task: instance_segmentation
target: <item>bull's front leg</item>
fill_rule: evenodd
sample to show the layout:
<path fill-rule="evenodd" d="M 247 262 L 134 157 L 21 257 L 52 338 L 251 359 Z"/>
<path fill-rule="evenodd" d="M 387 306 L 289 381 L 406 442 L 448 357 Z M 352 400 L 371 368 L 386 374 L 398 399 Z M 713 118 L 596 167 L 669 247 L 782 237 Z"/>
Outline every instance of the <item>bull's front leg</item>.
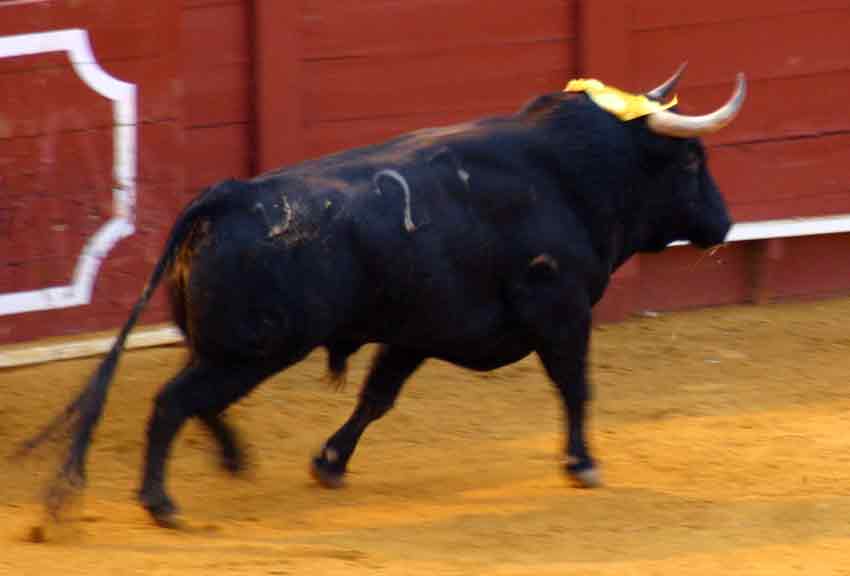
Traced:
<path fill-rule="evenodd" d="M 596 487 L 601 483 L 598 470 L 588 448 L 585 433 L 585 417 L 587 404 L 590 398 L 590 393 L 586 375 L 586 360 L 587 338 L 582 346 L 573 341 L 565 349 L 555 350 L 540 350 L 539 354 L 546 370 L 559 392 L 565 410 L 565 424 L 567 437 L 565 449 L 565 470 L 578 486 L 588 488 Z"/>
<path fill-rule="evenodd" d="M 514 291 L 517 312 L 528 330 L 536 340 L 535 348 L 549 376 L 559 392 L 565 412 L 566 445 L 565 450 L 565 470 L 580 487 L 594 487 L 600 484 L 597 468 L 588 448 L 585 433 L 585 416 L 590 394 L 586 371 L 591 325 L 591 303 L 581 283 L 561 273 L 552 258 L 544 259 L 538 258 L 531 263 L 528 277 Z"/>
<path fill-rule="evenodd" d="M 337 488 L 342 486 L 348 462 L 353 454 L 361 436 L 370 424 L 388 412 L 394 404 L 405 381 L 425 359 L 420 354 L 385 345 L 377 353 L 360 395 L 359 401 L 353 413 L 341 428 L 328 439 L 318 455 L 314 457 L 311 466 L 311 473 L 318 482 L 327 488 Z"/>

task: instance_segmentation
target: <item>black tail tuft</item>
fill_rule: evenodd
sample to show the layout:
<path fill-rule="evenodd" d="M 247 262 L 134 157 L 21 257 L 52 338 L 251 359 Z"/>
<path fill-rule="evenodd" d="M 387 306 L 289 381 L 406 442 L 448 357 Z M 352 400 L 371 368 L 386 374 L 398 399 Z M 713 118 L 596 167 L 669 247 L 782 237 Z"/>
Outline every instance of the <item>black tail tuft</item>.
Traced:
<path fill-rule="evenodd" d="M 190 231 L 195 220 L 208 211 L 216 196 L 208 193 L 217 190 L 213 188 L 186 208 L 177 220 L 166 243 L 164 252 L 157 263 L 144 290 L 107 355 L 76 398 L 72 401 L 38 433 L 20 444 L 12 457 L 25 457 L 50 439 L 69 441 L 65 460 L 47 490 L 46 504 L 48 510 L 54 517 L 65 507 L 70 496 L 84 486 L 86 455 L 93 433 L 105 406 L 108 390 L 129 334 L 173 259 L 181 243 Z"/>

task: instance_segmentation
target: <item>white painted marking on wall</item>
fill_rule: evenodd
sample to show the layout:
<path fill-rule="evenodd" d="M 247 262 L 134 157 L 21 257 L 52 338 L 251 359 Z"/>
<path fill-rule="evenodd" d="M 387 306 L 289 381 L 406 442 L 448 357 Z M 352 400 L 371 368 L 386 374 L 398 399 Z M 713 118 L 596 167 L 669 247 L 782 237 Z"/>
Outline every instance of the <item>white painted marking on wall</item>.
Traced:
<path fill-rule="evenodd" d="M 73 68 L 83 81 L 98 94 L 113 101 L 113 175 L 115 183 L 113 190 L 113 215 L 86 243 L 76 262 L 71 284 L 13 293 L 0 294 L 0 315 L 5 315 L 78 306 L 90 303 L 95 280 L 102 261 L 117 242 L 134 233 L 134 212 L 136 203 L 137 137 L 137 119 L 136 86 L 110 76 L 95 60 L 87 31 L 79 28 L 55 31 L 0 37 L 0 58 L 11 58 L 50 52 L 66 51 Z"/>

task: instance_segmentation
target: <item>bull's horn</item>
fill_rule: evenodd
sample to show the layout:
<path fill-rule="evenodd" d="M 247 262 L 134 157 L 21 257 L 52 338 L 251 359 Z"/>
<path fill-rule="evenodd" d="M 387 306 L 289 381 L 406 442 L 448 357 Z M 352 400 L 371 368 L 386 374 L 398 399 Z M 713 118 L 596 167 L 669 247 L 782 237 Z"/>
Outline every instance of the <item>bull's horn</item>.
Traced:
<path fill-rule="evenodd" d="M 668 95 L 674 90 L 685 70 L 687 66 L 687 62 L 683 62 L 678 68 L 672 76 L 663 83 L 645 94 L 646 97 L 655 101 L 661 102 L 667 99 Z"/>
<path fill-rule="evenodd" d="M 647 125 L 655 133 L 674 137 L 685 138 L 699 137 L 717 131 L 732 121 L 740 111 L 746 95 L 746 81 L 743 73 L 739 73 L 734 94 L 721 108 L 709 114 L 698 116 L 691 116 L 683 115 L 667 110 L 659 111 L 647 116 Z"/>

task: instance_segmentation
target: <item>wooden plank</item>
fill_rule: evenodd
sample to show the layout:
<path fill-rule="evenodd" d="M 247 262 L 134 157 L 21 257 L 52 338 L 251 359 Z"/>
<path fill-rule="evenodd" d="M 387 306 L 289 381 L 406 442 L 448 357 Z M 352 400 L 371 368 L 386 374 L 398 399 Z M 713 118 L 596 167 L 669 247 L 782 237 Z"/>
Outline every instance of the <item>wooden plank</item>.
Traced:
<path fill-rule="evenodd" d="M 846 170 L 850 160 L 850 132 L 839 135 L 723 147 L 711 151 L 710 165 L 716 180 L 736 212 L 747 205 L 747 219 L 753 219 L 752 206 L 759 206 L 757 219 L 812 215 L 812 199 L 819 197 L 818 204 L 830 200 L 832 207 L 829 213 L 850 212 L 850 173 Z M 807 199 L 808 209 L 804 215 L 793 208 L 794 203 Z"/>
<path fill-rule="evenodd" d="M 181 0 L 181 5 L 184 10 L 190 10 L 200 8 L 207 8 L 211 6 L 234 5 L 245 5 L 248 0 Z"/>
<path fill-rule="evenodd" d="M 62 280 L 61 284 L 69 283 L 77 255 L 81 252 L 86 240 L 94 231 L 93 221 L 86 222 L 87 226 L 83 229 L 76 225 L 81 219 L 74 218 L 70 202 L 63 202 L 54 196 L 29 195 L 27 205 L 12 212 L 13 222 L 7 234 L 3 239 L 8 255 L 3 264 L 28 268 L 36 261 L 48 261 Z M 14 284 L 14 290 L 28 290 L 46 286 L 42 274 L 38 274 L 27 281 L 19 277 Z M 53 204 L 64 210 L 60 216 L 51 217 L 45 208 Z M 62 258 L 68 259 L 60 265 Z M 88 212 L 92 207 L 85 207 Z"/>
<path fill-rule="evenodd" d="M 248 122 L 250 118 L 251 64 L 251 49 L 248 38 L 248 4 L 237 2 L 198 5 L 195 9 L 182 11 L 181 32 L 185 62 L 183 69 L 183 80 L 185 87 L 185 99 L 186 121 L 188 126 L 204 126 L 237 122 Z M 215 46 L 214 50 L 208 49 L 212 42 Z"/>
<path fill-rule="evenodd" d="M 100 126 L 111 126 L 113 121 L 111 101 L 96 94 L 75 74 L 66 58 L 61 67 L 51 68 L 42 67 L 10 74 L 0 74 L 0 91 L 4 96 L 3 114 L 6 138 L 12 138 L 42 134 L 53 134 L 60 130 L 84 130 Z M 42 60 L 41 56 L 22 57 L 35 65 L 35 60 Z M 51 62 L 58 59 L 54 56 L 46 56 Z"/>
<path fill-rule="evenodd" d="M 628 2 L 624 0 L 605 1 L 587 0 L 580 3 L 578 9 L 578 67 L 581 76 L 598 78 L 609 84 L 622 86 L 627 85 L 631 74 L 625 55 L 629 53 L 630 40 L 628 25 Z"/>
<path fill-rule="evenodd" d="M 739 117 L 728 127 L 704 139 L 711 146 L 817 136 L 850 131 L 850 116 L 847 112 L 846 104 L 850 99 L 850 68 L 846 71 L 805 77 L 757 80 L 751 82 L 747 100 Z M 733 85 L 732 81 L 709 87 L 685 87 L 680 91 L 681 111 L 688 114 L 699 114 L 708 112 L 720 105 L 730 96 Z"/>
<path fill-rule="evenodd" d="M 139 123 L 168 122 L 174 120 L 181 120 L 182 114 L 183 87 L 182 82 L 181 57 L 177 52 L 160 58 L 134 59 L 110 63 L 109 69 L 118 79 L 135 84 L 138 88 L 137 101 Z"/>
<path fill-rule="evenodd" d="M 790 240 L 784 240 L 781 258 L 776 266 L 771 270 L 770 283 L 763 288 L 774 298 L 781 299 L 804 297 L 810 298 L 847 293 L 850 288 L 850 258 L 847 258 L 847 248 L 850 243 L 850 234 L 836 234 L 838 235 L 803 237 Z"/>
<path fill-rule="evenodd" d="M 166 234 L 174 217 L 184 206 L 188 200 L 185 189 L 185 163 L 184 156 L 188 147 L 184 127 L 176 121 L 166 123 L 144 124 L 139 127 L 140 160 L 137 179 L 138 194 L 137 201 L 137 229 L 144 229 L 150 226 Z"/>
<path fill-rule="evenodd" d="M 252 88 L 250 70 L 247 65 L 219 66 L 203 74 L 194 72 L 186 74 L 185 111 L 185 124 L 189 128 L 238 123 L 247 123 L 251 121 L 250 93 Z"/>
<path fill-rule="evenodd" d="M 495 46 L 505 44 L 527 44 L 573 38 L 575 34 L 574 16 L 576 0 L 528 0 L 522 3 L 496 2 L 485 6 L 473 0 L 441 0 L 369 3 L 365 2 L 343 3 L 333 0 L 307 3 L 303 18 L 304 58 L 308 60 L 366 56 L 380 54 L 413 55 L 452 51 L 472 46 Z"/>
<path fill-rule="evenodd" d="M 70 281 L 75 261 L 87 238 L 94 233 L 98 225 L 107 219 L 111 210 L 113 174 L 111 130 L 56 133 L 44 138 L 0 141 L 0 158 L 6 150 L 23 144 L 28 153 L 0 167 L 0 175 L 7 193 L 0 201 L 9 220 L 1 242 L 4 246 L 5 262 L 16 266 L 17 271 L 13 289 L 17 291 L 43 287 L 61 277 L 63 285 Z M 105 214 L 99 210 L 97 198 L 106 196 Z"/>
<path fill-rule="evenodd" d="M 304 81 L 301 64 L 303 49 L 303 38 L 298 24 L 302 18 L 304 1 L 281 2 L 277 0 L 255 0 L 252 27 L 254 67 L 254 79 L 256 90 L 254 131 L 256 145 L 255 168 L 257 172 L 296 162 L 303 158 L 302 140 Z"/>
<path fill-rule="evenodd" d="M 252 163 L 250 139 L 250 127 L 244 123 L 190 129 L 186 131 L 185 165 L 187 186 L 195 192 L 220 180 L 226 178 L 250 176 Z"/>
<path fill-rule="evenodd" d="M 23 137 L 47 136 L 62 132 L 96 130 L 112 127 L 114 123 L 112 101 L 95 92 L 80 79 L 67 60 L 52 54 L 19 58 L 27 61 L 29 68 L 7 74 L 0 74 L 0 93 L 4 95 L 3 107 L 0 111 L 0 121 L 4 128 L 0 140 Z M 154 58 L 142 60 L 131 60 L 114 63 L 111 70 L 119 79 L 144 87 L 146 96 L 138 99 L 138 117 L 141 123 L 172 120 L 179 115 L 179 95 L 174 88 L 174 80 L 177 75 L 173 58 Z M 43 66 L 42 62 L 55 62 L 57 66 Z"/>
<path fill-rule="evenodd" d="M 440 126 L 474 120 L 488 116 L 510 114 L 516 111 L 527 101 L 537 95 L 559 89 L 552 87 L 563 85 L 563 79 L 572 75 L 566 71 L 554 71 L 525 78 L 517 76 L 515 85 L 501 91 L 496 88 L 489 94 L 483 85 L 480 97 L 461 97 L 462 93 L 455 93 L 456 101 L 452 107 L 441 110 L 429 110 L 429 106 L 421 105 L 419 110 L 394 116 L 364 116 L 360 118 L 313 122 L 305 126 L 303 139 L 305 156 L 311 158 L 353 147 L 377 143 L 410 131 L 428 127 Z M 491 82 L 495 86 L 501 82 Z"/>
<path fill-rule="evenodd" d="M 75 75 L 64 52 L 5 59 L 0 62 L 0 92 L 6 97 L 0 122 L 0 224 L 4 279 L 0 283 L 5 291 L 44 287 L 67 282 L 84 241 L 111 216 L 113 201 L 112 131 L 114 122 L 111 102 L 93 92 Z M 128 0 L 104 0 L 100 2 L 56 2 L 0 8 L 0 35 L 10 35 L 82 27 L 91 34 L 94 56 L 109 75 L 138 85 L 139 127 L 136 145 L 138 205 L 135 234 L 118 244 L 106 257 L 98 274 L 91 305 L 0 317 L 0 342 L 103 329 L 125 320 L 130 300 L 137 295 L 149 270 L 149 256 L 160 252 L 165 227 L 173 220 L 153 219 L 147 209 L 177 197 L 181 182 L 180 133 L 176 123 L 180 115 L 178 3 L 162 0 L 141 3 Z M 146 320 L 154 319 L 167 308 L 160 294 L 146 314 Z M 9 261 L 18 265 L 10 270 Z"/>
<path fill-rule="evenodd" d="M 500 111 L 483 110 L 466 110 L 415 114 L 388 118 L 369 118 L 346 121 L 317 123 L 305 128 L 304 137 L 305 157 L 313 158 L 350 148 L 378 143 L 407 132 L 428 127 L 447 125 L 475 119 L 485 115 L 493 114 Z M 505 109 L 506 114 L 512 109 Z"/>
<path fill-rule="evenodd" d="M 498 109 L 523 102 L 531 95 L 560 90 L 573 73 L 572 42 L 559 41 L 522 46 L 474 47 L 455 52 L 416 56 L 389 55 L 372 58 L 309 62 L 304 65 L 303 82 L 305 89 L 303 112 L 305 121 L 310 123 L 384 116 L 398 116 L 417 113 L 477 108 Z"/>
<path fill-rule="evenodd" d="M 12 162 L 0 164 L 0 174 L 6 193 L 0 202 L 0 213 L 5 214 L 6 228 L 1 231 L 4 260 L 19 265 L 27 264 L 27 260 L 67 257 L 68 261 L 57 269 L 67 281 L 85 241 L 112 216 L 113 189 L 112 132 L 108 129 L 58 133 L 50 137 L 0 141 L 0 158 L 7 158 L 7 149 L 17 149 Z M 180 156 L 173 126 L 165 124 L 146 124 L 139 129 L 140 153 L 145 162 L 140 163 L 137 181 L 137 231 L 149 225 L 159 229 L 170 224 L 171 217 L 163 221 L 162 214 L 157 213 L 151 221 L 146 220 L 147 210 L 162 199 L 167 204 L 167 212 L 173 216 L 183 204 L 176 205 L 170 200 L 175 190 L 182 187 L 182 168 L 179 162 Z M 33 286 L 21 285 L 17 289 L 33 289 L 42 284 L 39 277 L 33 277 Z"/>
<path fill-rule="evenodd" d="M 92 336 L 61 342 L 51 342 L 12 346 L 0 349 L 0 369 L 4 369 L 64 360 L 76 359 L 94 356 L 106 353 L 114 343 L 114 336 Z M 182 333 L 174 326 L 165 325 L 138 329 L 131 334 L 126 343 L 125 349 L 134 349 L 175 344 L 183 341 Z"/>
<path fill-rule="evenodd" d="M 641 255 L 635 255 L 626 262 L 622 267 L 615 271 L 601 300 L 594 306 L 592 311 L 594 324 L 624 320 L 626 318 L 639 308 L 638 304 L 641 264 Z"/>
<path fill-rule="evenodd" d="M 758 19 L 675 27 L 633 33 L 630 48 L 630 65 L 635 71 L 637 85 L 654 85 L 658 78 L 665 78 L 680 61 L 688 60 L 690 64 L 686 78 L 686 86 L 728 84 L 736 71 L 745 71 L 752 80 L 767 78 L 790 78 L 850 70 L 850 52 L 848 48 L 847 32 L 850 28 L 850 5 L 842 10 L 815 12 Z"/>
<path fill-rule="evenodd" d="M 808 0 L 804 3 L 797 0 L 715 0 L 709 3 L 692 2 L 685 5 L 674 3 L 667 0 L 642 0 L 633 3 L 632 20 L 633 29 L 642 30 L 657 28 L 668 28 L 699 24 L 729 22 L 744 20 L 762 20 L 778 16 L 797 16 L 812 12 L 822 12 L 846 9 L 850 4 L 847 0 Z"/>
<path fill-rule="evenodd" d="M 4 58 L 0 59 L 0 75 L 27 74 L 42 73 L 47 70 L 66 68 L 70 68 L 70 63 L 66 52 L 60 52 L 45 52 L 35 55 L 27 55 Z"/>
<path fill-rule="evenodd" d="M 639 310 L 666 310 L 740 303 L 750 299 L 750 266 L 748 250 L 745 243 L 726 245 L 712 256 L 689 246 L 671 248 L 661 254 L 641 254 L 641 273 L 638 303 Z"/>
<path fill-rule="evenodd" d="M 178 48 L 176 35 L 167 33 L 166 28 L 176 22 L 180 5 L 170 0 L 151 0 L 144 2 L 133 2 L 126 0 L 100 0 L 96 2 L 51 2 L 46 5 L 41 4 L 19 5 L 4 8 L 0 2 L 0 35 L 28 34 L 39 31 L 79 28 L 87 30 L 91 36 L 94 53 L 100 63 L 134 58 L 160 57 L 176 53 Z M 0 72 L 5 68 L 9 63 L 0 63 Z"/>
<path fill-rule="evenodd" d="M 83 244 L 111 215 L 112 206 L 111 173 L 111 130 L 62 134 L 54 147 L 60 151 L 55 163 L 41 172 L 53 186 L 18 191 L 20 200 L 11 207 L 16 210 L 0 242 L 4 256 L 0 274 L 3 291 L 29 290 L 68 283 Z M 104 261 L 97 279 L 91 305 L 73 309 L 0 317 L 0 340 L 11 341 L 100 329 L 123 321 L 162 248 L 163 239 L 176 213 L 174 205 L 183 181 L 173 176 L 176 170 L 182 175 L 174 126 L 162 123 L 142 125 L 139 135 L 140 168 L 137 189 L 136 232 L 113 249 Z M 162 317 L 166 308 L 161 295 L 145 315 L 147 319 Z M 102 176 L 102 185 L 85 185 L 97 181 L 96 175 Z M 79 151 L 74 139 L 79 139 L 84 145 Z M 9 207 L 5 195 L 0 204 Z M 93 159 L 97 160 L 93 167 L 88 164 Z M 38 149 L 37 139 L 31 142 Z"/>
<path fill-rule="evenodd" d="M 131 254 L 119 260 L 111 257 L 98 278 L 92 305 L 18 315 L 0 316 L 0 339 L 5 343 L 20 342 L 54 336 L 67 336 L 111 328 L 119 326 L 126 320 L 133 302 L 139 295 L 149 269 L 138 268 L 137 259 Z M 160 289 L 146 308 L 144 315 L 144 322 L 161 322 L 169 319 L 170 315 L 165 292 Z M 121 280 L 116 281 L 115 268 L 125 269 Z M 124 291 L 121 295 L 117 292 L 118 288 Z"/>

